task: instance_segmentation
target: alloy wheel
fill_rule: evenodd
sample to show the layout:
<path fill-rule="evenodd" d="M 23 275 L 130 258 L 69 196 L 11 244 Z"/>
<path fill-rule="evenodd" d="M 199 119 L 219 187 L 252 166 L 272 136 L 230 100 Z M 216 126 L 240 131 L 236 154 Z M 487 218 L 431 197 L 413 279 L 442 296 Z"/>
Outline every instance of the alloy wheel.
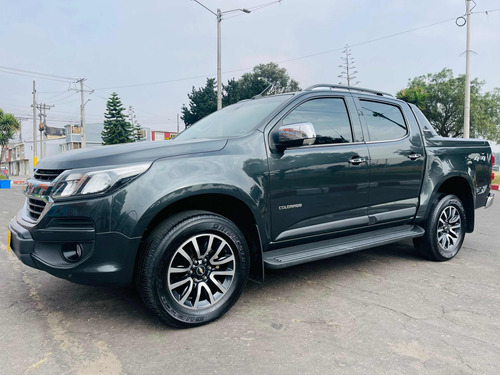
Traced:
<path fill-rule="evenodd" d="M 224 238 L 212 233 L 203 233 L 190 238 L 177 248 L 169 263 L 166 275 L 166 283 L 167 289 L 175 301 L 184 308 L 199 310 L 209 308 L 222 299 L 229 290 L 235 276 L 235 256 L 234 249 Z"/>
<path fill-rule="evenodd" d="M 437 228 L 437 239 L 439 244 L 445 252 L 453 252 L 455 248 L 459 242 L 461 237 L 461 217 L 459 211 L 456 207 L 452 206 L 447 206 L 441 213 L 439 217 Z"/>

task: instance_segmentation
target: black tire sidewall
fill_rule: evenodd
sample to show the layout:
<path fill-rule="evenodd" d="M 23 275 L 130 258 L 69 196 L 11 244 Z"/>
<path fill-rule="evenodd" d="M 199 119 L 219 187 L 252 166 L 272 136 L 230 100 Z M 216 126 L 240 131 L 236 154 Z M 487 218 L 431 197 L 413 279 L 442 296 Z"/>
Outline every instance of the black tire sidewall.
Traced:
<path fill-rule="evenodd" d="M 446 195 L 436 202 L 431 213 L 431 218 L 426 229 L 428 252 L 433 259 L 442 261 L 452 259 L 460 250 L 465 237 L 466 221 L 465 211 L 462 203 L 458 197 L 454 195 Z M 445 208 L 450 206 L 457 208 L 461 219 L 460 238 L 455 250 L 451 253 L 444 252 L 437 239 L 437 230 L 439 218 Z"/>
<path fill-rule="evenodd" d="M 238 299 L 247 281 L 249 268 L 249 256 L 247 244 L 241 232 L 233 223 L 222 217 L 214 215 L 203 215 L 188 219 L 175 226 L 159 244 L 157 250 L 154 255 L 155 257 L 151 271 L 153 277 L 149 278 L 151 285 L 148 285 L 157 306 L 157 311 L 168 320 L 175 319 L 181 326 L 196 326 L 210 322 L 224 315 L 234 304 Z M 212 306 L 205 309 L 195 310 L 183 307 L 177 303 L 169 291 L 161 285 L 164 275 L 176 250 L 188 239 L 203 233 L 210 233 L 215 234 L 225 239 L 233 250 L 235 258 L 235 274 L 228 292 Z"/>

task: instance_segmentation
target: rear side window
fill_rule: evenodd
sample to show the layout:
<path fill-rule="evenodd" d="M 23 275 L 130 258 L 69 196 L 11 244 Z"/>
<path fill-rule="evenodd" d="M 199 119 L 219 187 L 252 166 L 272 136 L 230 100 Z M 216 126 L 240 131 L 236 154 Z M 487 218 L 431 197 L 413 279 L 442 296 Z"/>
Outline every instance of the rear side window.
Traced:
<path fill-rule="evenodd" d="M 413 112 L 417 118 L 418 122 L 424 131 L 428 131 L 429 132 L 435 136 L 439 136 L 435 130 L 429 122 L 425 116 L 420 110 L 419 108 L 412 104 L 410 104 L 410 106 L 413 111 Z"/>
<path fill-rule="evenodd" d="M 368 129 L 371 141 L 386 141 L 400 139 L 406 136 L 408 132 L 402 113 L 399 107 L 389 104 L 364 100 L 360 100 L 364 116 Z"/>
<path fill-rule="evenodd" d="M 323 98 L 310 100 L 300 105 L 296 108 L 283 119 L 283 125 L 289 125 L 294 123 L 307 122 L 312 123 L 316 132 L 316 140 L 314 144 L 324 144 L 347 143 L 352 142 L 352 136 L 351 127 L 346 106 L 343 99 L 339 98 Z"/>

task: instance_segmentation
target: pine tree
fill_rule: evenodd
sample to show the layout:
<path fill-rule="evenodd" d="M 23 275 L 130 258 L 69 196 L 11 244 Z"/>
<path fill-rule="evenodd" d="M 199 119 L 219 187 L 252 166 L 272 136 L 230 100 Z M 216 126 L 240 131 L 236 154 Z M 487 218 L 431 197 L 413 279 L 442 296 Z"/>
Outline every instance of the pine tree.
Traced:
<path fill-rule="evenodd" d="M 142 139 L 142 134 L 141 132 L 142 128 L 140 124 L 136 122 L 133 127 L 134 133 L 134 141 L 136 142 L 140 142 Z"/>
<path fill-rule="evenodd" d="M 109 145 L 114 144 L 134 142 L 134 136 L 132 126 L 126 119 L 127 116 L 122 112 L 126 109 L 122 105 L 121 101 L 116 92 L 113 92 L 106 105 L 107 110 L 105 114 L 104 129 L 101 134 L 103 145 Z"/>

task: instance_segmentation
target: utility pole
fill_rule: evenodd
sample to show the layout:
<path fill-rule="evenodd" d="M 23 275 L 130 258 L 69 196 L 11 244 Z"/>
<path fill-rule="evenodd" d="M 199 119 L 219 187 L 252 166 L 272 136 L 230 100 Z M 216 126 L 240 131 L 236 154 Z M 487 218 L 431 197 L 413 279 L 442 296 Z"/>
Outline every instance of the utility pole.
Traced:
<path fill-rule="evenodd" d="M 43 152 L 42 154 L 45 159 L 46 153 L 46 137 L 47 121 L 46 110 L 47 108 L 44 104 L 43 109 L 43 114 L 44 120 L 43 122 L 44 126 L 43 130 L 44 130 L 41 135 L 43 139 Z M 50 107 L 49 108 L 50 110 Z"/>
<path fill-rule="evenodd" d="M 469 138 L 470 134 L 470 54 L 471 50 L 470 45 L 470 38 L 471 30 L 470 17 L 471 13 L 470 8 L 470 4 L 471 0 L 466 0 L 466 27 L 467 32 L 466 39 L 466 62 L 465 85 L 465 92 L 464 115 L 464 138 Z"/>
<path fill-rule="evenodd" d="M 177 114 L 177 134 L 179 134 L 179 127 L 180 121 L 179 114 Z"/>
<path fill-rule="evenodd" d="M 42 144 L 43 136 L 43 113 L 42 106 L 41 104 L 37 105 L 37 106 L 39 110 L 39 114 L 40 120 L 39 124 L 40 140 L 40 156 L 39 160 L 42 160 L 43 156 L 43 142 Z"/>
<path fill-rule="evenodd" d="M 217 16 L 216 14 L 217 20 L 217 110 L 222 109 L 222 94 L 221 71 L 221 30 L 222 14 L 220 9 L 217 9 Z"/>
<path fill-rule="evenodd" d="M 84 87 L 84 81 L 86 81 L 86 79 L 84 78 L 80 78 L 75 82 L 80 83 L 80 89 L 73 89 L 76 91 L 81 93 L 81 101 L 80 110 L 81 120 L 80 124 L 81 128 L 81 148 L 85 148 L 86 146 L 85 120 L 85 106 L 88 101 L 90 101 L 90 99 L 89 98 L 86 102 L 84 96 L 85 92 L 89 93 L 90 94 L 94 92 L 94 90 L 84 90 L 83 85 Z"/>
<path fill-rule="evenodd" d="M 33 110 L 33 170 L 36 165 L 37 163 L 37 149 L 36 145 L 37 137 L 36 114 L 36 95 L 35 80 L 33 80 L 33 93 L 32 91 L 33 97 L 33 102 L 32 106 Z"/>
<path fill-rule="evenodd" d="M 19 122 L 20 123 L 19 134 L 19 141 L 21 144 L 22 140 L 22 122 L 25 120 L 31 119 L 28 117 L 20 117 L 16 116 L 16 118 Z"/>
<path fill-rule="evenodd" d="M 234 9 L 226 11 L 222 11 L 218 8 L 216 13 L 197 0 L 192 0 L 194 1 L 211 13 L 216 16 L 217 22 L 217 110 L 222 109 L 222 94 L 221 71 L 221 25 L 223 13 L 224 14 L 235 12 L 241 12 L 249 14 L 251 11 L 247 9 L 243 8 Z M 271 4 L 278 3 L 282 0 L 278 0 L 273 3 L 268 3 Z"/>
<path fill-rule="evenodd" d="M 44 157 L 46 156 L 46 141 L 43 133 L 46 129 L 46 121 L 47 116 L 46 114 L 46 110 L 49 109 L 49 110 L 54 107 L 54 105 L 38 104 L 37 107 L 39 109 L 40 123 L 39 129 L 40 131 L 40 160 Z"/>

